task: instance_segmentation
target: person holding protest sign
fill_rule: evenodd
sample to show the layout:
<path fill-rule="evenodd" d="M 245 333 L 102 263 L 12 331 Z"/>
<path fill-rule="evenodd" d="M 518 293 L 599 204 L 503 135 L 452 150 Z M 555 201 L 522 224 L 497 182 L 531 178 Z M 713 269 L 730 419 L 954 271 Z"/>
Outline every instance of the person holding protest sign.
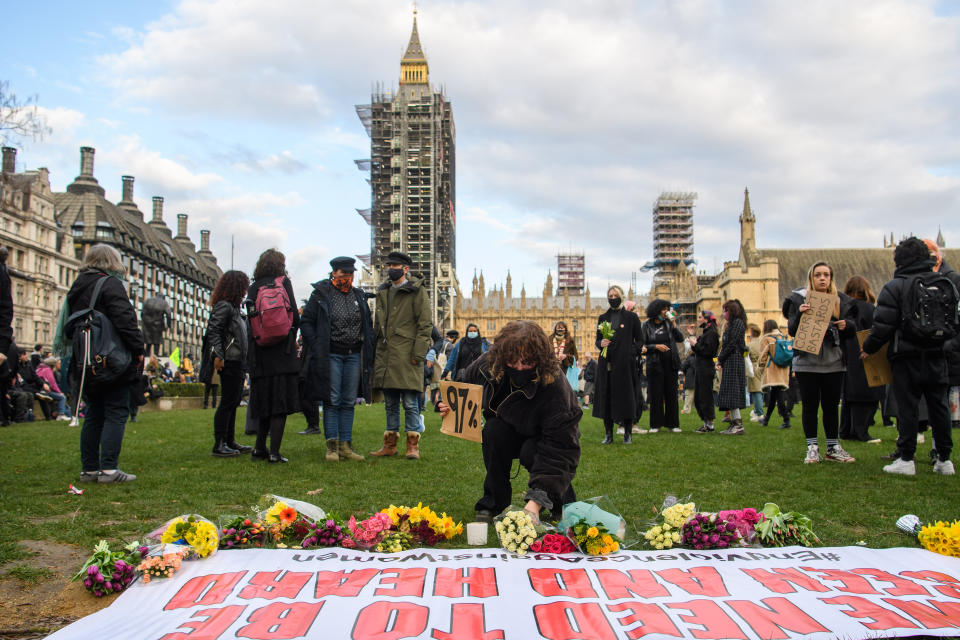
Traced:
<path fill-rule="evenodd" d="M 482 449 L 486 472 L 482 496 L 475 505 L 477 520 L 489 522 L 511 503 L 510 474 L 513 460 L 517 459 L 529 472 L 528 490 L 525 495 L 526 509 L 538 517 L 542 509 L 548 509 L 555 518 L 560 516 L 562 506 L 577 499 L 572 484 L 580 458 L 580 433 L 578 425 L 582 414 L 575 394 L 563 375 L 551 344 L 542 329 L 532 321 L 520 320 L 506 324 L 496 337 L 492 347 L 463 372 L 461 381 L 482 386 L 482 414 L 485 422 L 482 433 Z M 439 405 L 441 414 L 445 415 L 452 409 L 442 401 Z"/>
<path fill-rule="evenodd" d="M 810 353 L 794 348 L 793 370 L 797 377 L 802 405 L 801 419 L 807 444 L 806 464 L 821 462 L 818 443 L 818 413 L 822 407 L 823 425 L 827 447 L 826 460 L 852 464 L 856 460 L 840 446 L 838 410 L 845 368 L 842 347 L 842 340 L 855 334 L 855 308 L 847 295 L 837 291 L 832 267 L 828 263 L 821 261 L 813 264 L 808 271 L 807 287 L 796 289 L 784 301 L 781 312 L 788 320 L 788 332 L 791 337 L 796 336 L 804 314 L 812 310 L 806 300 L 809 290 L 831 295 L 835 298 L 819 352 Z"/>
<path fill-rule="evenodd" d="M 642 412 L 639 387 L 640 383 L 637 358 L 643 351 L 641 322 L 637 314 L 625 309 L 623 289 L 615 284 L 608 289 L 607 295 L 610 308 L 599 317 L 595 345 L 600 352 L 596 371 L 593 416 L 604 421 L 605 437 L 601 444 L 613 444 L 614 422 L 624 426 L 624 444 L 632 443 L 632 426 L 639 418 Z"/>

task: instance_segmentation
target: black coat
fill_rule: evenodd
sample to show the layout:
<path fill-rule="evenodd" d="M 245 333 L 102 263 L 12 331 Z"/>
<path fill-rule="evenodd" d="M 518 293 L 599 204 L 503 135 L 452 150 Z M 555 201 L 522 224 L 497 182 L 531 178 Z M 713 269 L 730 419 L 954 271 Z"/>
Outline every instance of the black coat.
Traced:
<path fill-rule="evenodd" d="M 663 330 L 665 321 L 661 320 L 661 323 L 655 323 L 651 318 L 642 324 L 642 343 L 646 348 L 646 370 L 648 377 L 654 375 L 669 376 L 671 375 L 675 377 L 680 368 L 681 363 L 677 347 L 677 342 L 683 342 L 684 338 L 680 331 L 672 323 L 666 323 L 666 331 Z M 668 351 L 662 352 L 655 348 L 657 344 L 663 344 L 669 347 Z"/>
<path fill-rule="evenodd" d="M 910 264 L 899 266 L 895 269 L 893 279 L 885 284 L 878 295 L 877 304 L 870 333 L 863 345 L 863 351 L 869 354 L 876 353 L 885 342 L 890 342 L 887 353 L 890 360 L 903 356 L 914 356 L 929 350 L 912 343 L 902 335 L 901 326 L 904 287 L 909 276 L 932 271 L 933 260 L 921 260 Z M 942 349 L 938 348 L 933 350 L 939 353 Z"/>
<path fill-rule="evenodd" d="M 716 358 L 719 351 L 720 337 L 716 326 L 712 324 L 708 324 L 702 334 L 691 348 L 697 359 L 697 366 L 698 370 L 704 370 L 715 371 L 715 366 L 714 358 Z"/>
<path fill-rule="evenodd" d="M 67 301 L 71 314 L 88 308 L 96 282 L 104 277 L 108 278 L 101 290 L 95 309 L 104 314 L 111 322 L 119 338 L 133 357 L 124 378 L 132 382 L 136 379 L 144 350 L 144 340 L 137 321 L 135 310 L 121 281 L 98 270 L 88 269 L 80 272 L 67 294 Z M 70 364 L 78 375 L 80 363 L 74 361 Z"/>
<path fill-rule="evenodd" d="M 203 338 L 201 355 L 202 359 L 199 374 L 199 381 L 210 384 L 214 369 L 214 359 L 219 358 L 227 362 L 237 363 L 242 371 L 247 358 L 248 344 L 245 319 L 241 315 L 240 308 L 225 300 L 220 300 L 211 311 L 206 331 Z"/>
<path fill-rule="evenodd" d="M 684 374 L 684 378 L 683 389 L 688 390 L 692 390 L 695 388 L 696 376 L 696 358 L 695 354 L 691 353 L 682 361 L 681 368 Z"/>
<path fill-rule="evenodd" d="M 876 402 L 882 399 L 882 387 L 869 387 L 863 363 L 859 358 L 860 348 L 856 334 L 843 337 L 842 345 L 846 366 L 843 385 L 843 400 L 851 402 Z M 856 320 L 854 325 L 857 332 L 870 329 L 873 323 L 874 305 L 867 301 L 854 299 L 852 303 L 855 308 Z"/>
<path fill-rule="evenodd" d="M 949 382 L 950 386 L 960 386 L 960 335 L 947 342 L 944 346 L 944 350 L 947 361 Z M 941 265 L 940 272 L 946 276 L 960 289 L 960 275 L 955 271 L 944 261 Z"/>
<path fill-rule="evenodd" d="M 13 340 L 13 304 L 11 282 L 9 274 L 5 263 L 0 263 L 0 353 L 7 353 Z"/>
<path fill-rule="evenodd" d="M 327 279 L 312 284 L 314 288 L 303 312 L 301 326 L 304 348 L 305 368 L 304 395 L 308 400 L 330 403 L 330 395 L 330 297 L 333 291 L 332 283 Z M 374 337 L 372 323 L 372 317 L 365 293 L 355 287 L 352 292 L 360 311 L 361 323 L 361 395 L 369 402 L 371 398 L 371 374 L 374 356 Z"/>
<path fill-rule="evenodd" d="M 293 320 L 291 328 L 286 339 L 277 344 L 266 347 L 261 347 L 255 342 L 248 318 L 247 322 L 249 371 L 251 379 L 265 377 L 300 373 L 300 364 L 296 341 L 297 332 L 300 325 L 300 316 L 296 307 L 294 293 L 289 278 L 283 277 L 283 284 L 292 308 Z M 270 277 L 259 279 L 253 282 L 248 289 L 247 300 L 248 308 L 254 305 L 258 291 L 261 287 L 273 284 L 275 278 Z"/>
<path fill-rule="evenodd" d="M 536 462 L 529 471 L 529 488 L 533 491 L 543 491 L 549 496 L 562 496 L 573 481 L 580 458 L 580 432 L 578 427 L 582 414 L 575 394 L 557 366 L 553 383 L 543 386 L 532 381 L 522 388 L 507 395 L 502 387 L 511 384 L 505 375 L 499 380 L 494 379 L 487 364 L 488 354 L 483 354 L 462 373 L 463 382 L 483 385 L 482 408 L 485 416 L 495 415 L 522 435 L 537 440 Z M 491 406 L 491 399 L 505 395 L 505 399 L 497 406 Z"/>
<path fill-rule="evenodd" d="M 607 355 L 598 357 L 592 415 L 601 419 L 608 419 L 620 423 L 633 424 L 642 413 L 638 401 L 639 374 L 636 359 L 640 354 L 642 346 L 642 325 L 636 314 L 621 308 L 619 326 L 614 326 L 615 333 L 607 350 Z M 614 313 L 611 309 L 599 316 L 598 324 L 610 320 Z M 602 352 L 601 342 L 602 336 L 599 328 L 596 333 L 595 347 Z"/>

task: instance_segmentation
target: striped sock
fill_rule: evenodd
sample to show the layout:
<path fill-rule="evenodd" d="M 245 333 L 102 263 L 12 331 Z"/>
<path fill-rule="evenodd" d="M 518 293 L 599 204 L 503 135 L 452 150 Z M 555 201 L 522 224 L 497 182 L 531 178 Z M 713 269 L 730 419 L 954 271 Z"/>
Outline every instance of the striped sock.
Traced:
<path fill-rule="evenodd" d="M 837 439 L 826 439 L 828 450 L 831 449 L 835 448 L 839 446 L 839 440 Z"/>
<path fill-rule="evenodd" d="M 807 438 L 806 441 L 807 445 L 809 446 L 813 445 L 814 446 L 818 445 L 818 441 L 816 437 L 812 437 L 814 438 Z"/>

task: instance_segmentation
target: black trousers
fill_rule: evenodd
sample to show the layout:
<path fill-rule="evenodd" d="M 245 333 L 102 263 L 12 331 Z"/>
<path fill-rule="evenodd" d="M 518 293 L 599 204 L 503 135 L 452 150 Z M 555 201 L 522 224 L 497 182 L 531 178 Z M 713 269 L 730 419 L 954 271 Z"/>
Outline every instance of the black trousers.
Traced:
<path fill-rule="evenodd" d="M 938 456 L 941 461 L 948 460 L 952 451 L 951 424 L 948 403 L 948 391 L 946 362 L 941 353 L 897 358 L 891 362 L 893 377 L 891 389 L 895 396 L 898 410 L 897 421 L 898 436 L 897 447 L 903 460 L 913 460 L 916 452 L 916 441 L 919 423 L 919 404 L 921 396 L 926 400 L 929 419 Z"/>
<path fill-rule="evenodd" d="M 648 375 L 648 400 L 650 415 L 650 428 L 679 428 L 678 388 L 678 378 L 675 372 L 657 372 Z"/>
<path fill-rule="evenodd" d="M 498 514 L 511 504 L 512 496 L 510 474 L 514 458 L 519 460 L 521 465 L 529 471 L 535 464 L 537 457 L 538 439 L 520 434 L 509 424 L 495 417 L 486 421 L 482 434 L 482 451 L 486 472 L 483 489 L 484 493 L 474 506 L 477 511 L 487 511 Z M 553 504 L 550 511 L 555 515 L 559 515 L 563 505 L 576 501 L 576 496 L 572 486 L 568 485 L 565 491 L 560 495 L 548 493 L 548 497 Z"/>
<path fill-rule="evenodd" d="M 0 380 L 0 422 L 11 422 L 14 414 L 9 400 L 8 400 L 7 395 L 10 389 L 10 382 L 9 378 L 4 380 Z"/>
<path fill-rule="evenodd" d="M 785 424 L 789 422 L 789 412 L 786 406 L 787 392 L 786 388 L 776 386 L 768 387 L 769 396 L 767 400 L 767 405 L 765 415 L 765 422 L 769 424 L 769 420 L 772 415 L 775 405 L 779 413 Z"/>
<path fill-rule="evenodd" d="M 205 383 L 204 386 L 204 392 L 203 409 L 207 408 L 208 404 L 208 401 L 212 399 L 212 407 L 217 408 L 218 385 Z M 242 389 L 242 376 L 241 378 L 241 391 Z"/>
<path fill-rule="evenodd" d="M 818 413 L 822 407 L 824 432 L 827 439 L 838 439 L 839 422 L 838 409 L 841 394 L 844 371 L 829 373 L 820 373 L 798 372 L 796 376 L 800 390 L 800 396 L 802 404 L 802 414 L 801 418 L 805 438 L 816 438 L 818 433 Z"/>
<path fill-rule="evenodd" d="M 214 416 L 214 430 L 215 440 L 230 444 L 236 441 L 235 432 L 236 411 L 240 404 L 243 385 L 243 375 L 239 367 L 233 368 L 225 365 L 220 373 L 221 399 Z"/>
<path fill-rule="evenodd" d="M 695 372 L 694 406 L 701 420 L 705 423 L 712 423 L 715 419 L 715 409 L 713 393 L 713 385 L 715 374 L 715 369 L 712 360 L 708 364 L 698 361 Z"/>
<path fill-rule="evenodd" d="M 873 421 L 879 402 L 875 400 L 867 402 L 851 401 L 845 400 L 841 408 L 840 417 L 839 436 L 844 439 L 851 439 L 865 442 L 870 440 L 869 426 Z"/>

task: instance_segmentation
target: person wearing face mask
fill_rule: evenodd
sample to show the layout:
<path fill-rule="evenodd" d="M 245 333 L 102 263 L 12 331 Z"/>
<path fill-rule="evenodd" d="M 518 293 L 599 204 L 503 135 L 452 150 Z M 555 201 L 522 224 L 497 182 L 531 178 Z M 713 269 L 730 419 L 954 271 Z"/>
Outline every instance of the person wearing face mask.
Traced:
<path fill-rule="evenodd" d="M 601 444 L 613 444 L 614 422 L 624 427 L 624 444 L 632 443 L 632 426 L 639 418 L 642 411 L 638 401 L 639 374 L 636 364 L 636 357 L 644 353 L 640 318 L 636 314 L 623 308 L 623 289 L 615 285 L 609 288 L 607 294 L 610 309 L 599 316 L 595 342 L 596 348 L 600 350 L 596 372 L 593 411 L 593 416 L 604 421 L 605 437 Z M 611 339 L 604 338 L 598 326 L 608 321 L 615 333 Z"/>
<path fill-rule="evenodd" d="M 482 496 L 475 505 L 477 521 L 489 521 L 511 503 L 512 493 L 510 476 L 513 459 L 517 459 L 529 472 L 528 491 L 524 494 L 525 508 L 539 518 L 541 510 L 548 509 L 555 518 L 560 516 L 563 505 L 577 500 L 572 484 L 580 458 L 580 434 L 578 426 L 582 413 L 575 394 L 563 376 L 548 338 L 538 325 L 527 320 L 511 321 L 501 329 L 490 349 L 462 372 L 462 382 L 482 385 L 482 413 L 484 420 L 482 435 L 482 451 L 486 471 Z M 438 407 L 445 416 L 451 409 L 442 401 Z"/>
<path fill-rule="evenodd" d="M 746 312 L 738 299 L 732 299 L 724 303 L 722 307 L 725 326 L 721 341 L 721 347 L 717 357 L 717 368 L 721 371 L 720 384 L 718 395 L 718 409 L 730 413 L 731 423 L 729 428 L 721 432 L 721 435 L 745 435 L 740 409 L 746 407 L 746 377 L 744 355 L 747 350 L 745 339 L 747 320 Z"/>
<path fill-rule="evenodd" d="M 553 335 L 551 337 L 551 343 L 561 368 L 565 375 L 570 367 L 574 365 L 578 357 L 576 345 L 574 338 L 570 335 L 565 322 L 560 321 L 555 324 Z"/>
<path fill-rule="evenodd" d="M 694 336 L 694 327 L 691 325 L 686 328 L 691 337 L 687 340 L 695 357 L 694 406 L 702 422 L 696 433 L 708 433 L 714 431 L 715 409 L 713 394 L 714 379 L 716 374 L 715 359 L 719 351 L 719 338 L 717 318 L 711 310 L 702 310 L 698 315 L 698 323 L 702 333 L 698 338 Z"/>
<path fill-rule="evenodd" d="M 383 446 L 370 454 L 379 458 L 396 455 L 399 436 L 401 403 L 404 409 L 404 423 L 406 438 L 406 458 L 419 460 L 419 443 L 424 427 L 420 415 L 419 400 L 424 388 L 423 373 L 425 356 L 431 346 L 432 320 L 428 297 L 422 279 L 409 275 L 412 260 L 404 253 L 393 251 L 386 258 L 388 280 L 379 287 L 376 293 L 376 308 L 374 316 L 374 330 L 376 349 L 373 370 L 373 388 L 383 390 L 386 411 L 386 427 Z"/>
<path fill-rule="evenodd" d="M 646 363 L 646 371 L 648 379 L 648 402 L 650 409 L 650 433 L 657 433 L 661 428 L 680 433 L 678 407 L 678 373 L 681 363 L 676 344 L 684 342 L 684 337 L 674 324 L 671 305 L 667 300 L 655 299 L 649 303 L 646 310 L 647 320 L 642 326 L 642 340 L 647 354 Z"/>
<path fill-rule="evenodd" d="M 330 261 L 332 271 L 329 278 L 315 283 L 301 319 L 301 331 L 305 348 L 306 374 L 304 382 L 304 395 L 310 404 L 323 403 L 323 430 L 327 445 L 326 460 L 332 462 L 342 460 L 361 461 L 365 458 L 353 450 L 352 441 L 355 402 L 359 396 L 370 402 L 370 373 L 373 362 L 374 340 L 371 314 L 366 293 L 352 286 L 356 263 L 351 257 L 337 257 Z"/>
<path fill-rule="evenodd" d="M 448 358 L 441 377 L 446 380 L 451 378 L 455 381 L 459 381 L 462 372 L 478 358 L 489 349 L 487 340 L 481 337 L 479 329 L 476 324 L 471 323 L 466 326 L 465 336 L 454 344 Z"/>

